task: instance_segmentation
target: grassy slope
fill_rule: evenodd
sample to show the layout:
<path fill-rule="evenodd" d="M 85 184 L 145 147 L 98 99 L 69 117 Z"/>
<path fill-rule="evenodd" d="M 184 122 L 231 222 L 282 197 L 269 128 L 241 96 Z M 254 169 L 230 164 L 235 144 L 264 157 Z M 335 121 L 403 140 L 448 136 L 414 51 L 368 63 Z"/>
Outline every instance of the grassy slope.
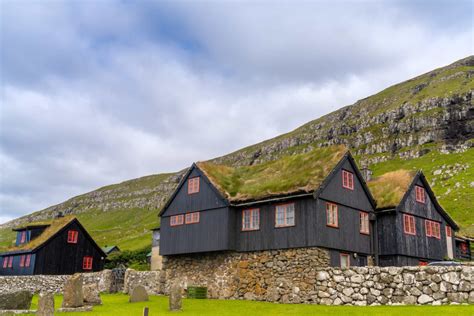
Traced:
<path fill-rule="evenodd" d="M 183 311 L 177 312 L 168 312 L 168 298 L 163 296 L 150 296 L 150 301 L 146 302 L 132 303 L 128 303 L 128 296 L 123 294 L 102 294 L 103 305 L 94 307 L 92 312 L 85 313 L 88 315 L 142 315 L 143 307 L 148 307 L 151 315 L 213 315 L 226 316 L 247 314 L 248 315 L 353 315 L 367 316 L 376 315 L 394 316 L 395 315 L 417 315 L 444 316 L 451 315 L 455 316 L 474 315 L 474 305 L 462 306 L 372 306 L 368 307 L 346 306 L 332 306 L 297 304 L 278 304 L 265 302 L 230 300 L 201 300 L 183 299 Z M 62 296 L 55 296 L 55 303 L 56 308 L 61 307 Z M 36 309 L 37 305 L 37 295 L 33 300 L 32 309 Z M 60 315 L 78 315 L 82 313 L 60 313 Z"/>

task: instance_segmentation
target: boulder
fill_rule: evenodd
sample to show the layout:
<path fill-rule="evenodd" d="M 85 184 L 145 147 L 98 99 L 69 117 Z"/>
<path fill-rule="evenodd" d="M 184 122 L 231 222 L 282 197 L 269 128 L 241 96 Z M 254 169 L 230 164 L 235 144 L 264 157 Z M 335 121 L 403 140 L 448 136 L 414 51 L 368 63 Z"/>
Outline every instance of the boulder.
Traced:
<path fill-rule="evenodd" d="M 172 311 L 180 311 L 182 308 L 182 289 L 179 283 L 180 282 L 174 282 L 171 287 L 170 289 L 169 302 L 169 310 Z"/>
<path fill-rule="evenodd" d="M 130 303 L 148 301 L 149 299 L 148 294 L 144 286 L 138 285 L 139 286 L 134 287 L 130 295 L 129 301 Z"/>
<path fill-rule="evenodd" d="M 22 291 L 18 291 L 6 293 L 0 293 L 0 310 L 30 310 L 31 302 L 33 294 L 31 292 L 24 290 L 20 290 Z"/>
<path fill-rule="evenodd" d="M 54 314 L 55 306 L 54 299 L 54 295 L 51 293 L 45 292 L 41 292 L 39 295 L 37 312 L 36 315 L 41 316 L 53 316 Z"/>
<path fill-rule="evenodd" d="M 83 283 L 83 279 L 82 274 L 77 273 L 70 277 L 66 282 L 64 288 L 64 292 L 62 306 L 64 308 L 75 308 L 83 306 L 83 288 L 82 290 Z"/>
<path fill-rule="evenodd" d="M 422 294 L 418 299 L 418 303 L 421 304 L 425 304 L 429 303 L 433 301 L 433 298 L 425 294 Z"/>
<path fill-rule="evenodd" d="M 87 305 L 101 305 L 102 303 L 100 296 L 99 290 L 97 285 L 93 283 L 94 284 L 88 284 L 83 286 L 83 293 L 84 303 Z"/>

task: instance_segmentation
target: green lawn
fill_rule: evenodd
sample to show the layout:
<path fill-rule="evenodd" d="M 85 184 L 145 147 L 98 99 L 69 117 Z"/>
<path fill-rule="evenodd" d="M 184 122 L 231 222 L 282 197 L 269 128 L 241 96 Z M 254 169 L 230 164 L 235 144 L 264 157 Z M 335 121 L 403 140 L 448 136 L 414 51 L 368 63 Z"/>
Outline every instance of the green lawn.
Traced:
<path fill-rule="evenodd" d="M 95 306 L 93 311 L 82 315 L 142 315 L 143 307 L 148 306 L 151 316 L 158 315 L 217 315 L 221 316 L 232 315 L 246 316 L 257 315 L 360 315 L 366 316 L 375 315 L 381 315 L 385 316 L 396 315 L 428 315 L 432 316 L 439 315 L 441 316 L 452 315 L 460 316 L 465 315 L 474 315 L 474 305 L 465 306 L 388 306 L 366 307 L 340 306 L 328 306 L 293 304 L 279 304 L 263 302 L 222 300 L 197 300 L 185 299 L 183 303 L 183 311 L 179 313 L 173 313 L 168 311 L 168 301 L 167 297 L 159 296 L 151 296 L 149 302 L 139 303 L 128 303 L 128 296 L 121 294 L 102 294 L 103 306 Z M 56 296 L 56 307 L 60 306 L 62 300 L 62 296 Z M 33 304 L 32 308 L 36 310 L 37 296 L 33 298 Z M 61 315 L 80 315 L 76 313 L 61 313 Z"/>

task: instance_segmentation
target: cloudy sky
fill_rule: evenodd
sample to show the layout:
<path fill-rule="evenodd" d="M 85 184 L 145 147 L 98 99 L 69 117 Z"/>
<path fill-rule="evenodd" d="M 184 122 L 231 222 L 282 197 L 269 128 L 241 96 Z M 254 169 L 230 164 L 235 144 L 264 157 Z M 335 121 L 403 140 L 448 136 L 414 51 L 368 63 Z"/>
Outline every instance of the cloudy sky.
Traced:
<path fill-rule="evenodd" d="M 471 1 L 406 1 L 402 2 L 358 1 L 287 1 L 180 2 L 144 1 L 39 1 L 0 0 L 0 49 L 1 85 L 0 108 L 0 223 L 63 201 L 101 186 L 149 174 L 179 170 L 198 160 L 209 159 L 291 130 L 308 121 L 374 93 L 390 85 L 473 54 L 473 6 Z"/>

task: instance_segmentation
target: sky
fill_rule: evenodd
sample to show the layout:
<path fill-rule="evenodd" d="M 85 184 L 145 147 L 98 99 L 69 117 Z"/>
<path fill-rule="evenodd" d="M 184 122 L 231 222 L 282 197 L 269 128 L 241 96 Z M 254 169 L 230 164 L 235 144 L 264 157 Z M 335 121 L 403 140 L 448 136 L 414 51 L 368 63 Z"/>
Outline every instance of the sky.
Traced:
<path fill-rule="evenodd" d="M 375 93 L 391 85 L 473 54 L 474 46 L 474 10 L 472 1 L 200 1 L 114 1 L 110 0 L 54 1 L 0 0 L 0 223 L 47 207 L 99 187 L 146 175 L 181 170 L 193 162 L 213 158 L 292 130 L 309 121 Z"/>

